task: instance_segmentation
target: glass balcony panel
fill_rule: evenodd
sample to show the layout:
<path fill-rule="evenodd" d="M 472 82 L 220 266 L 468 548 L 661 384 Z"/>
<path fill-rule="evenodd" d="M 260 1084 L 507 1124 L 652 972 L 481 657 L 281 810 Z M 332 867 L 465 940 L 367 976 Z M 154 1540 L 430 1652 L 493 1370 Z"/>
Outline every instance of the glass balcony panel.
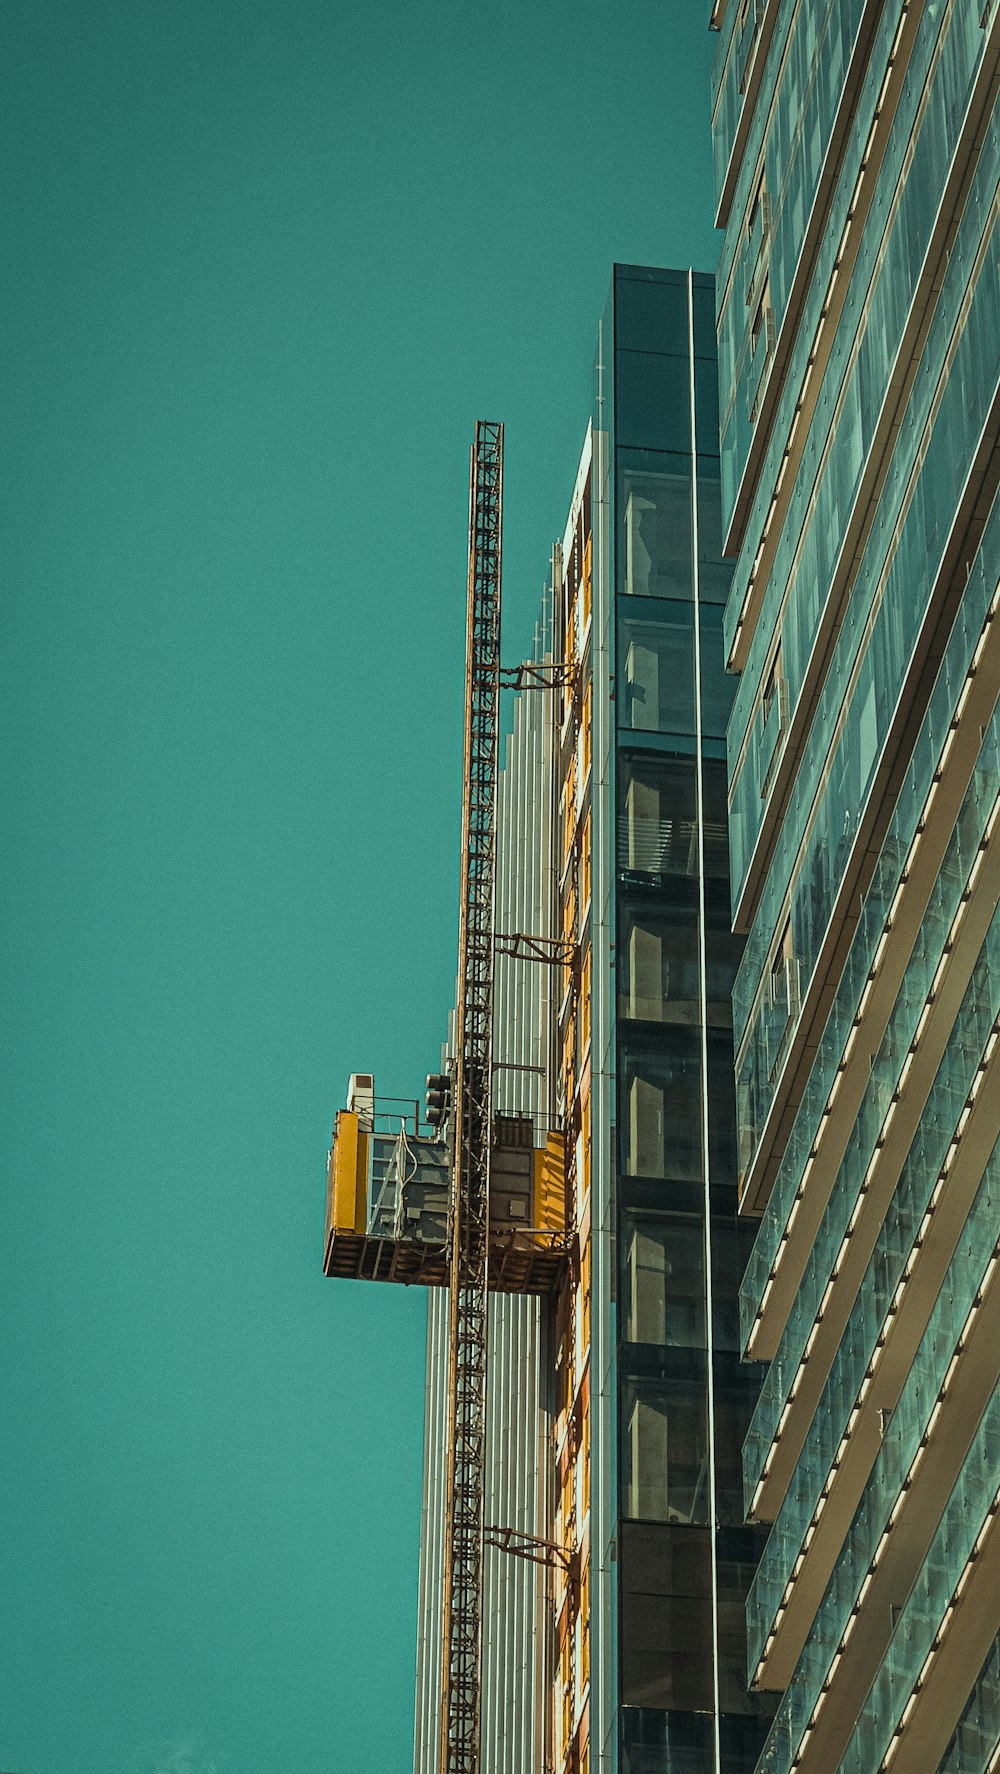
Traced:
<path fill-rule="evenodd" d="M 813 1243 L 796 1297 L 763 1386 L 744 1450 L 745 1487 L 749 1498 L 756 1486 L 839 1251 L 936 966 L 946 939 L 951 918 L 940 913 L 940 901 L 948 894 L 951 907 L 958 903 L 962 882 L 949 883 L 943 871 L 936 882 L 932 902 L 938 899 L 938 915 L 930 917 L 936 935 L 932 944 L 918 941 L 884 1038 L 829 1201 Z M 894 1198 L 895 1210 L 883 1228 L 884 1239 L 896 1242 L 891 1254 L 885 1242 L 876 1246 L 876 1261 L 882 1261 L 896 1279 L 928 1200 L 1000 1004 L 1000 910 L 994 916 L 933 1085 Z"/>
<path fill-rule="evenodd" d="M 861 1288 L 754 1581 L 747 1608 L 752 1667 L 756 1665 L 813 1515 L 903 1271 L 954 1125 L 950 1119 L 939 1126 L 936 1105 L 932 1101 L 889 1208 Z M 898 1408 L 897 1432 L 908 1432 L 907 1449 L 915 1447 L 934 1406 L 993 1246 L 1000 1217 L 1000 1149 L 994 1148 L 926 1330 L 908 1387 Z"/>
<path fill-rule="evenodd" d="M 1000 1467 L 1000 1384 L 982 1417 L 938 1528 L 862 1710 L 856 1731 L 840 1768 L 858 1774 L 878 1767 L 899 1714 L 915 1683 L 934 1632 L 996 1492 L 996 1472 Z M 922 1345 L 881 1444 L 878 1455 L 811 1630 L 777 1713 L 761 1757 L 761 1774 L 787 1774 L 812 1712 L 878 1542 L 922 1436 L 933 1401 L 922 1366 Z"/>
<path fill-rule="evenodd" d="M 927 1556 L 907 1598 L 841 1764 L 842 1774 L 866 1774 L 884 1755 L 896 1725 L 918 1679 L 950 1599 L 972 1550 L 978 1533 L 995 1498 L 1000 1467 L 1000 1383 L 984 1415 L 943 1514 Z"/>
<path fill-rule="evenodd" d="M 1000 570 L 1000 511 L 994 508 L 974 562 L 931 698 L 837 990 L 835 1001 L 783 1156 L 744 1283 L 742 1310 L 745 1336 L 749 1332 L 793 1200 L 872 961 L 927 794 L 961 686 L 973 655 Z M 995 790 L 998 750 L 996 719 L 988 727 L 975 777 L 959 823 L 977 821 L 976 807 L 989 811 Z M 741 1102 L 741 1127 L 748 1152 L 756 1142 L 769 1099 L 759 1079 L 759 1062 Z M 975 846 L 970 836 L 960 839 L 970 857 Z"/>
<path fill-rule="evenodd" d="M 939 1765 L 937 1774 L 988 1774 L 995 1755 L 1000 1717 L 1000 1635 L 994 1641 L 970 1694 L 955 1732 Z"/>
<path fill-rule="evenodd" d="M 881 392 L 886 387 L 919 265 L 903 276 L 895 262 L 905 243 L 905 218 L 911 209 L 919 211 L 919 239 L 925 244 L 934 217 L 927 196 L 942 161 L 930 133 L 936 107 L 932 103 L 925 112 L 913 169 L 901 185 L 900 160 L 907 147 L 907 124 L 899 129 L 879 181 L 877 198 L 865 230 L 862 260 L 878 273 L 870 301 L 843 317 L 795 485 L 750 658 L 734 702 L 733 733 L 743 734 L 749 722 L 784 586 L 792 586 L 782 622 L 791 702 L 794 706 L 856 487 L 858 452 L 866 450 Z M 949 141 L 953 141 L 982 44 L 963 22 L 953 21 L 936 79 L 954 86 L 949 112 Z M 935 318 L 935 338 L 927 346 L 928 384 L 921 394 L 930 399 L 935 371 L 949 345 L 947 337 L 966 291 L 969 271 L 961 252 L 948 276 L 958 298 L 946 300 Z M 898 529 L 898 500 L 907 481 L 913 448 L 905 437 L 881 504 L 875 532 L 883 543 Z M 938 21 L 925 20 L 915 52 L 914 69 L 928 68 L 937 43 Z M 921 96 L 919 77 L 908 83 L 904 106 L 912 126 Z M 972 203 L 961 221 L 965 239 L 983 229 L 978 207 Z M 860 608 L 847 639 L 852 657 L 866 622 Z M 815 480 L 840 401 L 834 444 L 818 484 Z M 954 421 L 949 413 L 941 419 L 941 450 L 947 458 Z M 749 796 L 743 815 L 755 832 L 761 812 Z M 733 611 L 741 599 L 742 560 L 734 581 Z M 851 286 L 864 290 L 868 274 L 859 266 Z M 943 491 L 942 509 L 947 509 L 948 493 L 935 481 L 928 483 L 934 496 Z M 865 324 L 856 363 L 857 329 L 863 315 Z M 968 439 L 970 429 L 958 420 L 958 436 Z M 890 211 L 902 192 L 901 206 L 893 222 Z M 916 402 L 920 428 L 926 400 Z M 744 835 L 743 856 L 749 855 L 750 836 Z M 928 536 L 933 539 L 935 525 L 927 518 Z M 890 226 L 888 250 L 883 240 Z"/>

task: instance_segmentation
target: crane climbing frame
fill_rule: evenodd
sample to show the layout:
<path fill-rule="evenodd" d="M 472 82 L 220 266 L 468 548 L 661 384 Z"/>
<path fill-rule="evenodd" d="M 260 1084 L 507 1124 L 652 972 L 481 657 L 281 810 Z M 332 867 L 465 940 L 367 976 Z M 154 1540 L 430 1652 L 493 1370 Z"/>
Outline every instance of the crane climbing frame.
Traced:
<path fill-rule="evenodd" d="M 500 666 L 503 472 L 503 425 L 478 421 L 471 455 L 458 993 L 450 1067 L 451 1100 L 447 1126 L 424 1132 L 416 1104 L 411 1119 L 380 1111 L 371 1074 L 353 1075 L 346 1109 L 339 1111 L 330 1157 L 325 1272 L 331 1275 L 449 1287 L 438 1774 L 479 1774 L 481 1756 L 484 1548 L 547 1567 L 555 1663 L 545 1679 L 563 1696 L 548 1717 L 543 1767 L 569 1774 L 585 1766 L 579 1671 L 571 1680 L 565 1658 L 577 1645 L 586 1664 L 588 1556 L 577 1501 L 587 1442 L 587 1299 L 589 1291 L 589 953 L 583 937 L 589 888 L 589 695 L 580 637 L 581 611 L 589 616 L 589 478 L 573 525 L 564 596 L 563 554 L 558 544 L 552 561 L 556 658 L 507 668 Z M 549 1299 L 558 1347 L 554 1539 L 486 1525 L 488 1292 L 536 1293 Z M 495 905 L 500 690 L 550 694 L 559 847 L 558 934 L 497 931 Z M 494 972 L 497 957 L 548 966 L 560 985 L 553 1000 L 553 1119 L 540 1136 L 528 1117 L 493 1113 Z M 506 1062 L 501 1070 L 548 1071 Z M 491 1153 L 500 1165 L 490 1192 Z"/>
<path fill-rule="evenodd" d="M 488 1269 L 496 836 L 503 461 L 503 424 L 477 422 L 471 464 L 459 962 L 454 1089 L 454 1174 L 451 1215 L 448 1408 L 442 1640 L 441 1774 L 477 1774 L 479 1761 L 482 1648 L 483 1523 L 485 1472 Z"/>

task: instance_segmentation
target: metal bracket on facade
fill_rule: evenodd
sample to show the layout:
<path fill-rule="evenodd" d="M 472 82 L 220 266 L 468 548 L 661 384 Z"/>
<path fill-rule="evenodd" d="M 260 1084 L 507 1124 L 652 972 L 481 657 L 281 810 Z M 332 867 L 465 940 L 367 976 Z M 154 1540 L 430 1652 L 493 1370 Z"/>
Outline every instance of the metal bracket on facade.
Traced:
<path fill-rule="evenodd" d="M 487 1525 L 484 1529 L 484 1543 L 508 1554 L 544 1566 L 564 1568 L 568 1572 L 572 1571 L 576 1558 L 574 1550 L 551 1541 L 533 1536 L 510 1527 Z"/>
<path fill-rule="evenodd" d="M 535 662 L 527 661 L 515 666 L 498 668 L 499 688 L 517 690 L 532 689 L 551 690 L 559 688 L 573 688 L 576 680 L 576 668 L 568 662 Z"/>
<path fill-rule="evenodd" d="M 550 965 L 575 967 L 580 949 L 576 943 L 560 938 L 539 936 L 522 933 L 498 933 L 495 938 L 496 953 L 515 959 L 539 962 Z"/>

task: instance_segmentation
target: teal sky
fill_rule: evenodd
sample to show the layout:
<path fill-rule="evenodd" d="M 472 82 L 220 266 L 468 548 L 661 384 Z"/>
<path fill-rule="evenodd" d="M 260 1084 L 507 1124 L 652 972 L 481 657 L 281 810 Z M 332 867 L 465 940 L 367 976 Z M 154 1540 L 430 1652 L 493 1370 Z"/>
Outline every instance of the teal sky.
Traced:
<path fill-rule="evenodd" d="M 459 765 L 468 447 L 477 415 L 507 422 L 506 654 L 526 649 L 553 535 L 561 531 L 587 413 L 593 340 L 613 260 L 711 266 L 707 0 L 404 5 L 397 0 L 8 0 L 3 12 L 2 336 L 3 892 L 2 1321 L 5 1471 L 0 1556 L 0 1767 L 31 1774 L 403 1774 L 410 1767 L 425 1311 L 421 1293 L 324 1282 L 321 1271 L 325 1152 L 349 1071 L 373 1067 L 384 1091 L 416 1091 L 438 1053 L 455 972 Z"/>

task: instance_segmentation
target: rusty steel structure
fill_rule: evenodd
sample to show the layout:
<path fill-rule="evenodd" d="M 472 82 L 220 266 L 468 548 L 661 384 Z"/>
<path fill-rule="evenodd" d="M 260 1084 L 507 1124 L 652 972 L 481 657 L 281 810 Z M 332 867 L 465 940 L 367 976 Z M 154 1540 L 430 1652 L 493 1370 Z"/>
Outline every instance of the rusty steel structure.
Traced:
<path fill-rule="evenodd" d="M 557 967 L 575 966 L 577 962 L 579 953 L 578 943 L 565 939 L 518 932 L 514 933 L 498 933 L 496 937 L 496 953 L 516 959 L 541 963 Z"/>
<path fill-rule="evenodd" d="M 480 1755 L 487 1344 L 487 1315 L 496 834 L 503 459 L 503 424 L 479 421 L 476 426 L 471 465 L 458 999 L 455 1036 L 454 1153 L 450 1222 L 450 1301 L 446 1487 L 444 1541 L 440 1774 L 478 1774 Z"/>

